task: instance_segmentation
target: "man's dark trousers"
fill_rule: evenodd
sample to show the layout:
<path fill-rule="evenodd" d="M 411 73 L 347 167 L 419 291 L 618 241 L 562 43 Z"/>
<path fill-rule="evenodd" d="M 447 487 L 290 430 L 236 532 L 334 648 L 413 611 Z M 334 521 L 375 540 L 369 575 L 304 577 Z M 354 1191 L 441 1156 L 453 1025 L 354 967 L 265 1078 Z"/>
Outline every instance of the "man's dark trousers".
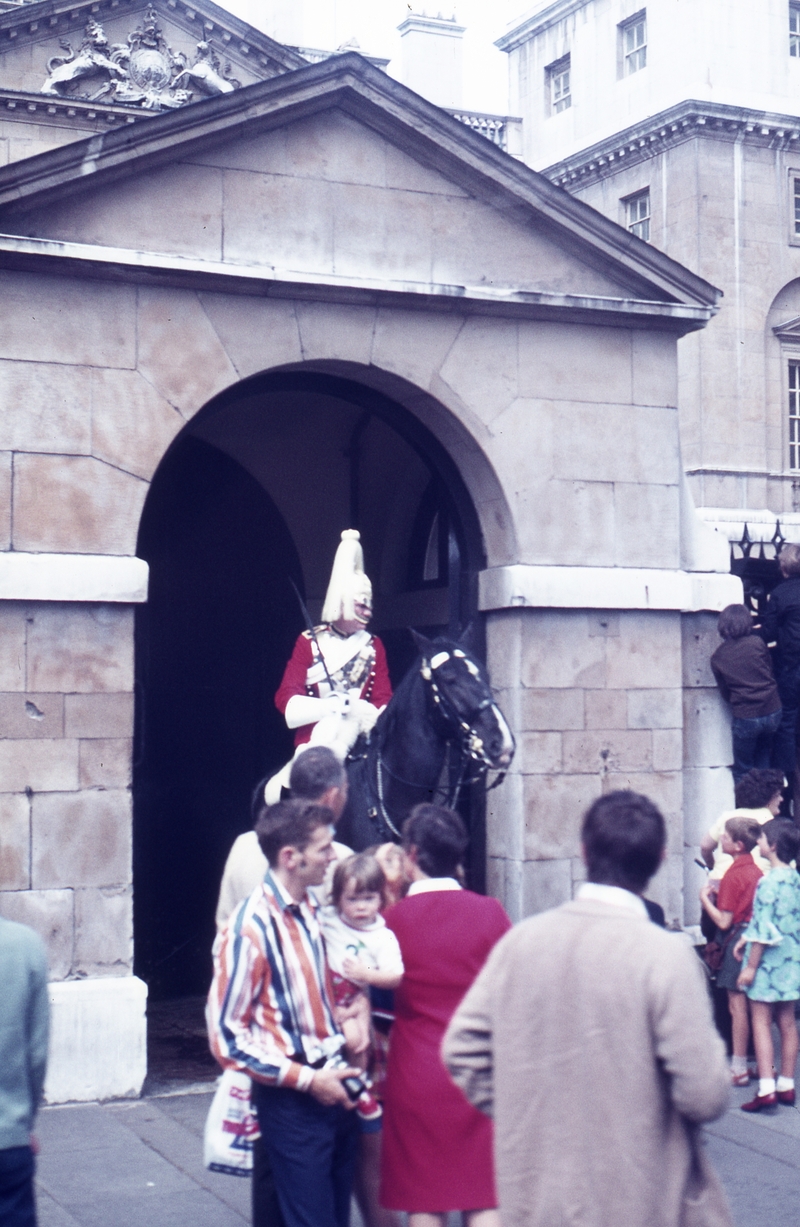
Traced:
<path fill-rule="evenodd" d="M 4 1227 L 36 1227 L 36 1222 L 33 1183 L 34 1169 L 34 1158 L 30 1146 L 24 1146 L 0 1150 L 0 1224 Z"/>
<path fill-rule="evenodd" d="M 252 1227 L 284 1227 L 277 1196 L 273 1174 L 268 1154 L 262 1138 L 255 1139 L 253 1147 L 253 1164 L 251 1186 Z"/>
<path fill-rule="evenodd" d="M 268 1154 L 282 1217 L 286 1227 L 348 1227 L 358 1139 L 358 1125 L 356 1115 L 339 1106 L 325 1107 L 308 1093 L 288 1088 L 254 1085 L 254 1102 L 264 1145 Z"/>

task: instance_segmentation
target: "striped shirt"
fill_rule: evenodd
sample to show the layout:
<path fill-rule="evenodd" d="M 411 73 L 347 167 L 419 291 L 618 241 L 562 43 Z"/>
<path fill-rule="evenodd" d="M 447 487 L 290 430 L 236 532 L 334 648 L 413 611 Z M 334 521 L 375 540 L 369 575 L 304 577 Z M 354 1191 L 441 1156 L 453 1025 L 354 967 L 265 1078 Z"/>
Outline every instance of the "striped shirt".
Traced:
<path fill-rule="evenodd" d="M 262 883 L 239 907 L 217 937 L 213 947 L 214 973 L 206 1013 L 210 1045 L 215 1058 L 223 1067 L 240 1069 L 261 1083 L 307 1090 L 314 1075 L 310 1065 L 322 1058 L 321 1040 L 341 1034 L 333 1018 L 333 998 L 323 942 L 316 916 L 317 906 L 308 894 L 300 904 L 294 902 L 270 870 Z"/>

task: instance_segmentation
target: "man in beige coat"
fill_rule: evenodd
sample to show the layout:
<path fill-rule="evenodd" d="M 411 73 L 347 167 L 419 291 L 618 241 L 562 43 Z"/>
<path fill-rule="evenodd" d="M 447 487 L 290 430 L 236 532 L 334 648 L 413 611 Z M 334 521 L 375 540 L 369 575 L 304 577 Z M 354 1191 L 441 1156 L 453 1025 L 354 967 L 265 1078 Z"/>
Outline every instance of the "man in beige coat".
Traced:
<path fill-rule="evenodd" d="M 699 1147 L 696 1126 L 719 1116 L 726 1107 L 729 1075 L 722 1042 L 714 1030 L 703 971 L 687 939 L 651 924 L 640 896 L 662 860 L 666 837 L 664 818 L 647 798 L 631 792 L 615 792 L 598 799 L 584 817 L 582 840 L 589 879 L 572 902 L 524 921 L 501 939 L 452 1020 L 442 1051 L 452 1077 L 475 1106 L 494 1117 L 496 1174 L 503 1227 L 672 1227 L 729 1222 L 722 1192 Z"/>

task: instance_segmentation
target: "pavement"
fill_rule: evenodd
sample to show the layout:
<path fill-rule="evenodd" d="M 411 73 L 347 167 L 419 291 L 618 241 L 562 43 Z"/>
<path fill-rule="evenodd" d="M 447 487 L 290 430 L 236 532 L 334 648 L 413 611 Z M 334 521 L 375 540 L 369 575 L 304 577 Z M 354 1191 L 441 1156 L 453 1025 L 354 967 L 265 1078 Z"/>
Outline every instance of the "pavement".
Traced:
<path fill-rule="evenodd" d="M 207 1172 L 202 1164 L 202 1132 L 212 1093 L 208 1083 L 184 1084 L 183 1089 L 157 1093 L 142 1099 L 44 1108 L 36 1124 L 41 1150 L 38 1162 L 39 1227 L 207 1227 L 239 1227 L 250 1222 L 250 1180 Z M 705 1130 L 708 1150 L 726 1188 L 737 1227 L 798 1227 L 800 1212 L 800 1110 L 781 1107 L 772 1112 L 746 1116 L 738 1105 L 754 1094 L 755 1084 L 748 1090 L 733 1090 L 730 1111 Z"/>

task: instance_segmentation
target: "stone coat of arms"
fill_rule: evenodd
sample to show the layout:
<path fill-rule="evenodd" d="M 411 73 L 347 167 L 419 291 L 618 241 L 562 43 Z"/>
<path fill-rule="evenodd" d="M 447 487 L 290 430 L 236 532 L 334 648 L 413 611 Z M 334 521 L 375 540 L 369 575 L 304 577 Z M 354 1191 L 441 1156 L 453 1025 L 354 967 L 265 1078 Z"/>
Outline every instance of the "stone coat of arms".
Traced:
<path fill-rule="evenodd" d="M 202 41 L 197 44 L 194 59 L 191 65 L 181 52 L 174 52 L 167 43 L 158 21 L 158 16 L 152 6 L 146 10 L 140 26 L 129 35 L 126 43 L 110 45 L 101 25 L 92 18 L 88 21 L 80 47 L 76 53 L 68 41 L 60 40 L 60 47 L 68 54 L 50 57 L 47 64 L 48 75 L 41 89 L 43 94 L 94 101 L 116 102 L 157 111 L 180 107 L 191 100 L 195 92 L 208 96 L 228 93 L 239 86 L 239 82 L 230 76 L 230 65 L 222 66 L 210 43 Z"/>

